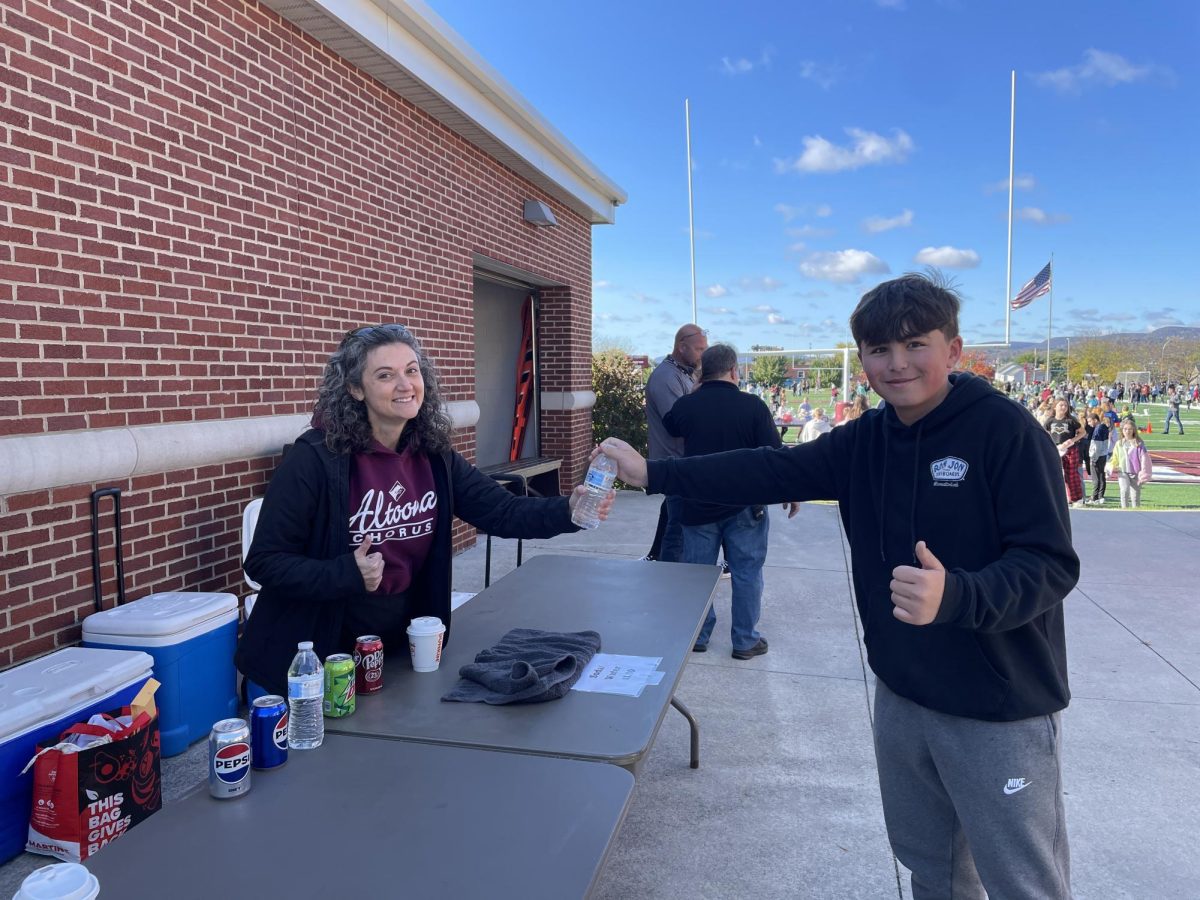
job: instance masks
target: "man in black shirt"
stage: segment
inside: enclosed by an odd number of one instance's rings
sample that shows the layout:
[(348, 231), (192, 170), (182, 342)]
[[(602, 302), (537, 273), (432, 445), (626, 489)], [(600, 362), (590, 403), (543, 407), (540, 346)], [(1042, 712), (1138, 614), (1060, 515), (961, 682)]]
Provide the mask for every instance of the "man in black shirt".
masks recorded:
[[(767, 551), (769, 520), (764, 506), (733, 506), (694, 500), (683, 501), (680, 517), (683, 526), (684, 562), (716, 564), (718, 550), (723, 548), (732, 573), (732, 657), (747, 660), (766, 653), (769, 644), (757, 631), (763, 585), (762, 571)], [(739, 389), (736, 351), (729, 344), (716, 344), (701, 355), (701, 382), (695, 392), (679, 398), (662, 420), (669, 434), (683, 438), (685, 458), (743, 448), (782, 447), (769, 407), (760, 399)], [(693, 651), (705, 652), (717, 619), (711, 606)], [(791, 517), (795, 515), (799, 504), (789, 504)]]

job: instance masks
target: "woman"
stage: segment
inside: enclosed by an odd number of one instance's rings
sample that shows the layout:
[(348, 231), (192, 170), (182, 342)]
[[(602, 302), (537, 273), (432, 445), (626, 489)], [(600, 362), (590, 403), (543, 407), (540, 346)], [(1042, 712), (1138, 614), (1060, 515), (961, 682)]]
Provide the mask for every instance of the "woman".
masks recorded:
[[(570, 513), (587, 490), (578, 486), (570, 497), (526, 498), (514, 496), (450, 448), (451, 422), (441, 406), (436, 371), (414, 336), (402, 325), (379, 325), (348, 332), (326, 366), (309, 430), (288, 450), (269, 485), (245, 565), (246, 572), (262, 586), (253, 614), (248, 619), (234, 660), (247, 680), (250, 699), (264, 691), (285, 694), (287, 669), (300, 641), (312, 640), (318, 656), (352, 651), (358, 634), (376, 634), (398, 656), (407, 643), (406, 629), (412, 617), (437, 616), (449, 627), (453, 516), (500, 537), (544, 538), (575, 530)], [(614, 493), (601, 505), (601, 518), (606, 518)]]
[(1134, 419), (1124, 419), (1120, 425), (1120, 437), (1113, 448), (1108, 465), (1109, 474), (1116, 474), (1119, 482), (1121, 508), (1139, 507), (1141, 487), (1152, 479), (1152, 466), (1150, 455), (1138, 433)]
[(1089, 413), (1086, 418), (1090, 432), (1089, 455), (1090, 453), (1093, 482), (1093, 493), (1091, 501), (1092, 505), (1101, 505), (1105, 502), (1106, 484), (1106, 471), (1110, 441), (1109, 429), (1106, 421), (1093, 413)]
[(1065, 485), (1069, 503), (1081, 506), (1084, 494), (1080, 469), (1080, 451), (1077, 445), (1085, 435), (1084, 430), (1077, 419), (1070, 414), (1070, 407), (1067, 399), (1058, 399), (1054, 404), (1052, 417), (1045, 421), (1044, 427), (1050, 434), (1058, 448), (1062, 463)]

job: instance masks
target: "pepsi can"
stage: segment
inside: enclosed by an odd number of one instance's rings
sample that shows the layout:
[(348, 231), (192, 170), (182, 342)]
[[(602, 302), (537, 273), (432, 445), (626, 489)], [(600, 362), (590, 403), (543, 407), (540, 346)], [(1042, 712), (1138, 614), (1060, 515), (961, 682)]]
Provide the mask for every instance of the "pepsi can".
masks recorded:
[(251, 727), (252, 769), (271, 769), (282, 765), (287, 761), (288, 755), (287, 728), (288, 724), (288, 708), (286, 700), (280, 695), (267, 695), (256, 699), (252, 705), (250, 720)]
[(209, 738), (209, 755), (208, 778), (210, 795), (219, 799), (228, 799), (240, 796), (248, 792), (251, 785), (251, 761), (250, 730), (245, 720), (236, 717), (219, 721), (213, 725)]

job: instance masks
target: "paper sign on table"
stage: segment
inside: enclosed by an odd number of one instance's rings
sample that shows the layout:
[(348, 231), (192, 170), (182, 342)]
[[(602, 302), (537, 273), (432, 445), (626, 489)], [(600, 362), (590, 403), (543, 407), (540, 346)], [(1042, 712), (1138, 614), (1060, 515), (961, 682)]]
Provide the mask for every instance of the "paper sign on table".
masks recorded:
[(596, 692), (639, 697), (646, 686), (660, 684), (664, 673), (656, 670), (662, 661), (662, 657), (646, 657), (609, 654), (596, 654), (572, 689), (584, 692)]

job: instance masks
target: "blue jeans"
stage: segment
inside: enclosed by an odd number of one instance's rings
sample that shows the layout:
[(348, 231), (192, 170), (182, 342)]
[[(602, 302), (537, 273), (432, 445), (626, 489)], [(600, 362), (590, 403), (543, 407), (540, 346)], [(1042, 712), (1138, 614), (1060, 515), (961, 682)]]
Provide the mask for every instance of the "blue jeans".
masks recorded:
[(1183, 427), (1177, 410), (1172, 410), (1167, 412), (1164, 428), (1164, 432), (1169, 434), (1170, 424), (1173, 418), (1178, 423), (1180, 434), (1183, 434)]
[[(762, 571), (768, 547), (769, 517), (765, 512), (761, 518), (754, 518), (754, 507), (748, 507), (738, 513), (714, 523), (694, 526), (683, 526), (684, 563), (716, 564), (718, 551), (722, 547), (731, 572), (732, 596), (731, 640), (734, 650), (746, 650), (755, 646), (761, 637), (756, 627), (760, 616), (763, 581)], [(697, 644), (707, 645), (716, 624), (716, 614), (710, 604)]]
[(663, 500), (667, 513), (667, 521), (661, 542), (657, 560), (661, 562), (683, 562), (684, 546), (680, 516), (683, 501), (680, 497), (668, 496)]

